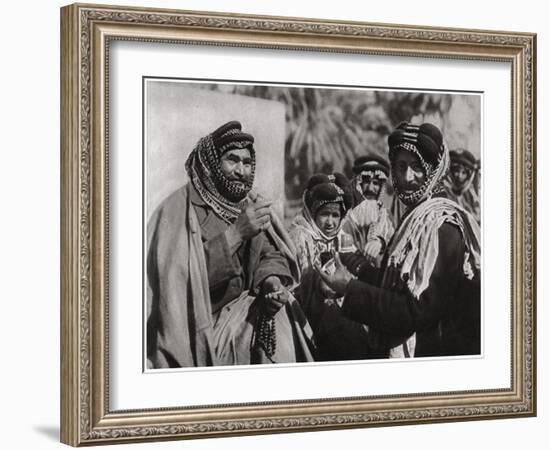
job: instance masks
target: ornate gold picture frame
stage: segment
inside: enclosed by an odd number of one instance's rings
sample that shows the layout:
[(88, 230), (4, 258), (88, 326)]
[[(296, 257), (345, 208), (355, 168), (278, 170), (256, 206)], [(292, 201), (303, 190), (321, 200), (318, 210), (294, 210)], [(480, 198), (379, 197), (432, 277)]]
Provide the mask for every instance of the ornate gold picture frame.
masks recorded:
[[(76, 4), (61, 8), (61, 442), (74, 446), (172, 439), (182, 439), (450, 421), (532, 416), (536, 414), (536, 128), (536, 35), (528, 33), (518, 33), (318, 20)], [(511, 81), (502, 95), (510, 99), (508, 122), (505, 127), (510, 148), (485, 148), (485, 155), (497, 153), (510, 161), (502, 195), (509, 195), (509, 255), (485, 253), (486, 262), (502, 257), (509, 258), (509, 297), (500, 299), (506, 330), (506, 366), (498, 372), (505, 379), (483, 387), (415, 390), (389, 389), (381, 393), (357, 391), (356, 395), (330, 395), (330, 386), (325, 395), (297, 396), (290, 391), (280, 399), (262, 398), (201, 404), (197, 402), (139, 407), (113, 407), (114, 387), (112, 343), (114, 322), (112, 292), (117, 275), (110, 262), (115, 248), (110, 231), (118, 203), (111, 204), (109, 196), (121, 168), (112, 163), (117, 148), (110, 140), (117, 132), (111, 108), (117, 87), (109, 73), (118, 63), (112, 45), (122, 42), (155, 46), (153, 52), (163, 48), (203, 46), (219, 49), (250, 49), (270, 58), (282, 51), (299, 59), (303, 55), (351, 55), (356, 58), (383, 57), (388, 61), (404, 58), (412, 64), (435, 62), (464, 63), (466, 68), (484, 63), (503, 65)], [(152, 66), (143, 76), (165, 76)], [(217, 371), (216, 375), (221, 383), (230, 371)], [(483, 285), (485, 296), (490, 298), (492, 286)], [(486, 307), (483, 324), (493, 320)], [(346, 366), (348, 373), (358, 370), (359, 364)], [(490, 360), (492, 356), (488, 349), (479, 360)], [(392, 364), (391, 370), (406, 370), (403, 365)], [(194, 385), (194, 391), (206, 390), (208, 386)], [(484, 106), (489, 109), (492, 97), (488, 96)], [(228, 71), (226, 79), (238, 82)], [(135, 191), (141, 203), (143, 191)], [(142, 371), (135, 376), (153, 376)], [(491, 140), (489, 129), (484, 142)], [(142, 131), (135, 130), (140, 140)]]

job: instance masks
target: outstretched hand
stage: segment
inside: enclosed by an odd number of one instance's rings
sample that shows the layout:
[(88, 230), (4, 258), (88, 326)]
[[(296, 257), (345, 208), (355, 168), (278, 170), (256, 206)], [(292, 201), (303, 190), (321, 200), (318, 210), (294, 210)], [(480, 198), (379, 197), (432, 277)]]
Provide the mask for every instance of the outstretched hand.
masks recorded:
[(335, 269), (334, 273), (330, 274), (326, 272), (318, 265), (315, 267), (324, 282), (339, 296), (343, 295), (345, 292), (348, 284), (353, 278), (352, 274), (348, 271), (342, 262), (337, 252), (334, 255)]

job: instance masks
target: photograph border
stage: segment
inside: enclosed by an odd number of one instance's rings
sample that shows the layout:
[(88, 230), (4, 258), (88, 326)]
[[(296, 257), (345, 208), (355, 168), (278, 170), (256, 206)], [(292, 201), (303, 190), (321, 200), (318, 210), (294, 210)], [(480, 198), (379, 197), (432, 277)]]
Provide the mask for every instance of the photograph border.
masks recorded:
[[(61, 8), (61, 441), (74, 446), (140, 441), (306, 431), (359, 427), (529, 416), (536, 415), (536, 129), (536, 34), (526, 33), (333, 21), (219, 13), (75, 4)], [(108, 375), (108, 303), (109, 271), (108, 213), (109, 209), (108, 86), (109, 43), (114, 40), (209, 45), (377, 55), (506, 62), (511, 64), (511, 119), (512, 269), (512, 327), (511, 388), (478, 391), (380, 396), (351, 400), (333, 399), (233, 405), (187, 409), (181, 408), (114, 412), (109, 410)]]

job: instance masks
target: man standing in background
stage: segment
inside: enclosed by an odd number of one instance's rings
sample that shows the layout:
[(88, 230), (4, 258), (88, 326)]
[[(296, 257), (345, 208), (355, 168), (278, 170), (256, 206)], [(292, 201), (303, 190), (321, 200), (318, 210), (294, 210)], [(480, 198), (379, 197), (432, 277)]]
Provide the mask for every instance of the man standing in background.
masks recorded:
[(389, 173), (389, 163), (382, 157), (375, 155), (365, 155), (356, 159), (353, 168), (354, 175), (352, 182), (354, 201), (354, 207), (348, 215), (347, 220), (353, 223), (354, 227), (362, 231), (361, 252), (379, 266), (381, 255), (387, 246), (394, 232), (394, 226), (386, 208), (380, 200), (385, 188)]
[(471, 152), (465, 149), (456, 149), (450, 151), (450, 157), (451, 165), (449, 174), (445, 182), (445, 186), (448, 198), (452, 199), (474, 216), (479, 224), (481, 220), (480, 213), (479, 180), (479, 163)]

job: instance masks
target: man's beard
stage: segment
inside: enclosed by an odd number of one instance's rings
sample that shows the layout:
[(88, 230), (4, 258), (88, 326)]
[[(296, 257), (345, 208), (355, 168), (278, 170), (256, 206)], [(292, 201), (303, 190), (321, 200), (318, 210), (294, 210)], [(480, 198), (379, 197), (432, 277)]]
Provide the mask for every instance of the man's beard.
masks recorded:
[(381, 190), (376, 193), (369, 190), (367, 190), (363, 192), (364, 197), (369, 200), (378, 200), (379, 196), (380, 198)]
[(221, 174), (221, 176), (216, 179), (216, 187), (219, 193), (228, 200), (234, 203), (237, 203), (243, 200), (250, 191), (252, 187), (253, 182), (252, 177), (245, 179), (237, 181), (228, 179), (225, 175)]

